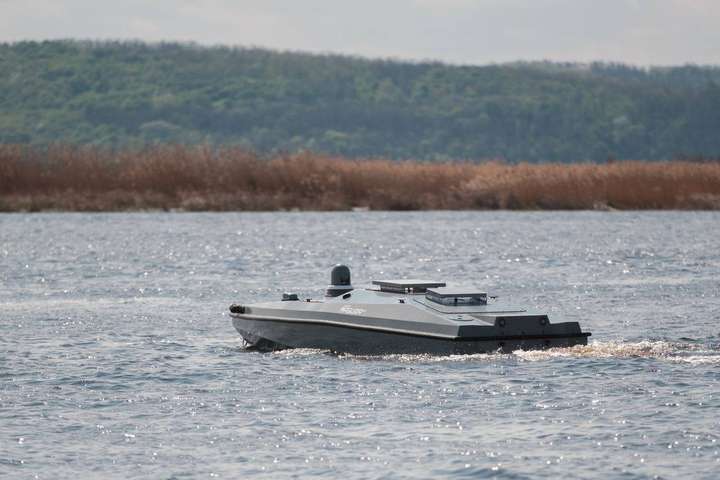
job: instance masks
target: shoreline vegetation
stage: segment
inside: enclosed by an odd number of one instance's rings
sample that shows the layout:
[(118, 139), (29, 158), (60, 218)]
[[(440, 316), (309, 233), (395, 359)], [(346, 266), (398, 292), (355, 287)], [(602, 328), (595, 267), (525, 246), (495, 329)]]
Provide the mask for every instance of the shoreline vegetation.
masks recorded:
[(0, 212), (181, 210), (190, 211), (364, 210), (505, 209), (520, 210), (657, 209), (720, 210), (720, 162), (665, 161), (661, 162), (621, 161), (604, 164), (506, 164), (499, 161), (438, 163), (368, 159), (357, 160), (315, 153), (279, 154), (267, 158), (240, 148), (160, 146), (138, 150), (111, 150), (102, 148), (58, 145), (42, 148), (19, 145), (0, 145)]

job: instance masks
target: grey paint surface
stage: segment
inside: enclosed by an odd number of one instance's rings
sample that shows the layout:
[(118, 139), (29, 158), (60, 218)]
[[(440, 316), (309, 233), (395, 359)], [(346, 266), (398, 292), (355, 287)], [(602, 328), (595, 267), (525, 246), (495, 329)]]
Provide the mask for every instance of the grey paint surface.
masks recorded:
[(488, 351), (500, 349), (534, 348), (586, 344), (588, 334), (582, 332), (578, 322), (550, 323), (547, 315), (528, 312), (524, 309), (500, 303), (457, 307), (437, 304), (420, 293), (393, 293), (370, 289), (355, 289), (349, 295), (318, 301), (279, 301), (246, 305), (243, 313), (232, 313), (233, 324), (249, 344), (271, 343), (277, 346), (323, 348), (337, 351), (358, 353), (439, 352), (447, 353)]

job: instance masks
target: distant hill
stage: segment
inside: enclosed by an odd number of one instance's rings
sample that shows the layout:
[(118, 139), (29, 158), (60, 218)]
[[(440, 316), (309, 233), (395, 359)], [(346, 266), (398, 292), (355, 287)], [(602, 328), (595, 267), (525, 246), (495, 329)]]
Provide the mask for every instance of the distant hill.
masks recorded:
[(720, 157), (720, 68), (691, 66), (645, 69), (613, 64), (520, 63), (485, 66), (452, 66), (439, 63), (419, 63), (282, 52), (254, 48), (200, 47), (194, 45), (117, 42), (50, 41), (0, 44), (0, 143), (48, 144), (53, 142), (129, 147), (161, 143), (240, 145), (262, 152), (313, 150), (353, 157), (410, 158), (428, 160), (502, 158), (512, 161), (604, 161), (608, 159), (665, 159), (680, 156)]

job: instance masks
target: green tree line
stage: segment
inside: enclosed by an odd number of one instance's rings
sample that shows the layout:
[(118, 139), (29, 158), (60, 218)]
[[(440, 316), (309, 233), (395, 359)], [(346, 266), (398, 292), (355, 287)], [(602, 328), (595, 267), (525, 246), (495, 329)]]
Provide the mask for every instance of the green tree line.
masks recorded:
[(720, 157), (720, 68), (695, 66), (640, 68), (619, 64), (521, 63), (481, 66), (458, 66), (429, 62), (407, 62), (275, 51), (255, 48), (209, 47), (172, 43), (65, 41), (0, 43), (0, 143), (43, 145), (57, 143), (102, 145), (112, 148), (133, 148), (166, 143), (242, 146), (265, 154), (310, 150), (352, 157), (377, 157), (430, 160), (503, 158), (509, 161), (543, 162), (604, 161), (608, 159), (664, 159), (695, 156)]

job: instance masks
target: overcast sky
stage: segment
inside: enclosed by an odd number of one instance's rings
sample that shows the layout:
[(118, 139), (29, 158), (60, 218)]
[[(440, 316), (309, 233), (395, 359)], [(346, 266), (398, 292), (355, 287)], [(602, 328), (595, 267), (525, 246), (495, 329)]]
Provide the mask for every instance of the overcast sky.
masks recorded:
[(720, 0), (310, 0), (0, 0), (0, 41), (34, 40), (64, 38), (101, 39), (140, 39), (150, 41), (192, 41), (204, 44), (225, 44), (406, 59), (430, 59), (456, 63), (481, 64), (522, 60), (591, 61), (595, 60), (618, 61), (643, 65), (665, 65), (691, 63), (720, 64)]

